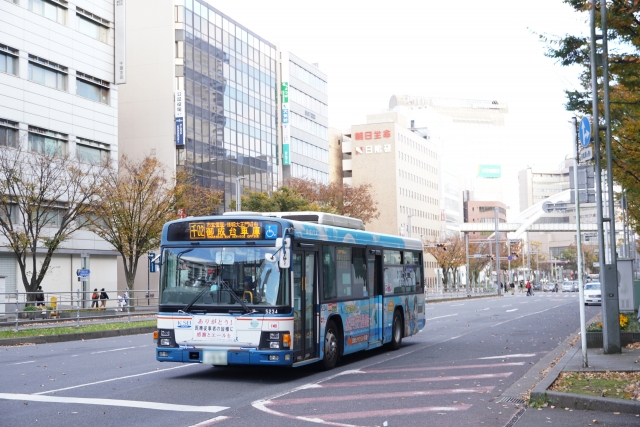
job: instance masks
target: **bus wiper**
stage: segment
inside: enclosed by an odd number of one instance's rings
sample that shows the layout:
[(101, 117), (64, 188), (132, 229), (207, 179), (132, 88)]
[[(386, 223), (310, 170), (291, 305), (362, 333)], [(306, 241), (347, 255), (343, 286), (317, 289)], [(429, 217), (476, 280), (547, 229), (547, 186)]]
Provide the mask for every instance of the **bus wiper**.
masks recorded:
[(223, 281), (221, 281), (222, 286), (227, 290), (238, 303), (245, 309), (246, 313), (252, 313), (257, 311), (255, 310), (250, 309), (242, 299), (238, 297), (231, 287), (229, 286), (227, 282)]
[(209, 289), (210, 291), (210, 287), (207, 286), (195, 296), (181, 311), (186, 313), (200, 297), (202, 297)]

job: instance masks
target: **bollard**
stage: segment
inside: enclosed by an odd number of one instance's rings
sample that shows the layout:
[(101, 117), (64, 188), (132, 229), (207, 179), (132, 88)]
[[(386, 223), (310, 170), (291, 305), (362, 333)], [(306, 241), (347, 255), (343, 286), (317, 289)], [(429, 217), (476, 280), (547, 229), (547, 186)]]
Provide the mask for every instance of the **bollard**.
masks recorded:
[(128, 291), (126, 293), (125, 291), (126, 299), (127, 308), (128, 316), (128, 323), (132, 322), (131, 321), (130, 310), (130, 299)]
[(77, 316), (76, 321), (77, 319), (76, 327), (79, 327), (80, 325), (80, 303), (81, 299), (80, 298), (80, 291), (81, 290), (77, 289)]
[(18, 300), (19, 294), (17, 288), (15, 292), (16, 296), (16, 320), (15, 331), (16, 333), (19, 329), (19, 307)]

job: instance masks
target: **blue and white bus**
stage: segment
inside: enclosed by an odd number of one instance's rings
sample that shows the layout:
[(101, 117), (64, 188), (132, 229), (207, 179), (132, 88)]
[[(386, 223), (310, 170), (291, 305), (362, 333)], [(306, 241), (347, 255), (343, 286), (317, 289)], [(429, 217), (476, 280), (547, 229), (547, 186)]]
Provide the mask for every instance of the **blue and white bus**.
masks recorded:
[(399, 349), (402, 339), (418, 333), (425, 325), (423, 250), (420, 240), (366, 232), (360, 220), (317, 212), (293, 212), (289, 213), (237, 213), (230, 215), (186, 218), (166, 223), (162, 233), (160, 267), (160, 293), (156, 357), (158, 361), (223, 365), (274, 365), (299, 366), (320, 361), (325, 369), (332, 369), (343, 355), (387, 345), (390, 349)]

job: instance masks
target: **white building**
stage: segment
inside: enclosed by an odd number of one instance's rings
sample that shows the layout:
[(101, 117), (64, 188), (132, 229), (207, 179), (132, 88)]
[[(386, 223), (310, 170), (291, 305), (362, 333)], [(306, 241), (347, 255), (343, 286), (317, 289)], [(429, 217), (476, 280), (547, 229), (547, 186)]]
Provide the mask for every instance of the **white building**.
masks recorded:
[[(508, 139), (505, 125), (508, 112), (508, 106), (503, 102), (483, 100), (436, 98), (393, 95), (389, 102), (389, 110), (399, 112), (414, 122), (418, 129), (426, 128), (432, 142), (438, 145), (441, 157), (442, 170), (448, 171), (447, 181), (457, 176), (459, 180), (459, 191), (467, 190), (473, 192), (474, 200), (503, 202), (511, 209), (517, 211), (518, 206), (517, 189), (514, 184), (517, 179), (517, 171), (509, 162)], [(452, 201), (448, 205), (441, 208), (451, 211)], [(458, 219), (463, 216), (461, 210)]]
[(282, 51), (280, 55), (281, 105), (282, 165), (282, 179), (293, 178), (303, 178), (325, 183), (329, 183), (328, 90), (327, 76), (316, 65), (310, 64), (290, 52)]
[[(36, 140), (44, 140), (46, 144), (55, 144), (62, 151), (85, 162), (100, 162), (108, 158), (117, 159), (118, 153), (118, 91), (114, 84), (115, 54), (115, 0), (0, 0), (0, 142), (2, 150), (22, 144), (25, 149), (37, 148)], [(75, 271), (81, 267), (81, 254), (88, 255), (86, 266), (91, 272), (90, 279), (85, 284), (86, 288), (116, 289), (116, 257), (110, 245), (90, 232), (82, 231), (74, 234), (54, 255), (50, 269), (42, 284), (45, 292), (75, 291), (79, 286)], [(0, 274), (6, 276), (7, 291), (24, 290), (18, 275), (18, 267), (13, 253), (0, 241)]]

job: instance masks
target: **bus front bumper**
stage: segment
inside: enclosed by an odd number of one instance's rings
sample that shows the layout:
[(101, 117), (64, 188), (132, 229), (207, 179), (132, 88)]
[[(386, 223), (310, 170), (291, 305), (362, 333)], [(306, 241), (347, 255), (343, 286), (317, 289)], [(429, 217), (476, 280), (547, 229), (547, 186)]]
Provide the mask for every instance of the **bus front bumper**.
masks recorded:
[(266, 365), (289, 366), (293, 365), (293, 351), (289, 350), (259, 350), (254, 348), (230, 349), (216, 349), (180, 347), (156, 347), (156, 359), (161, 362), (198, 363), (217, 365)]

